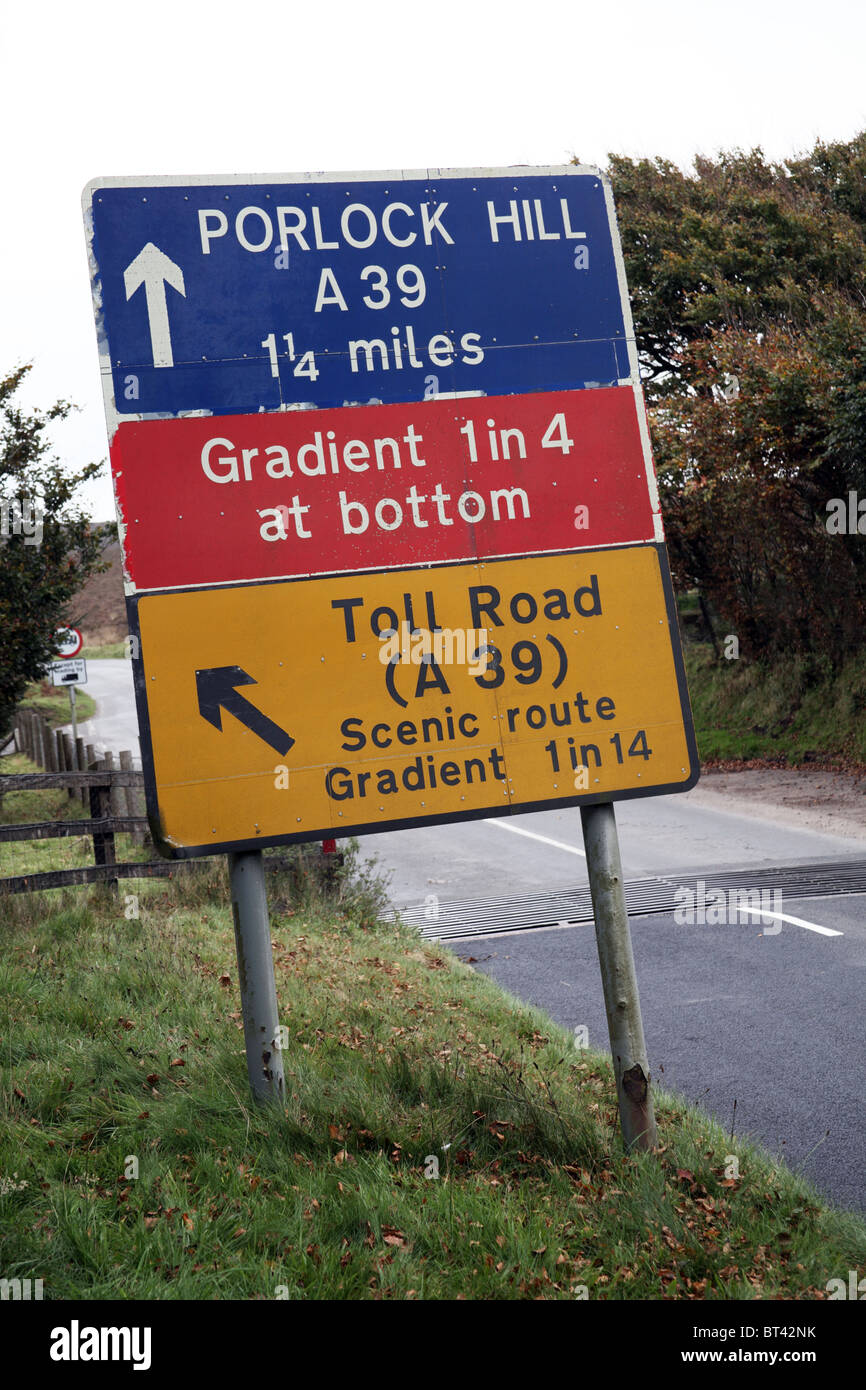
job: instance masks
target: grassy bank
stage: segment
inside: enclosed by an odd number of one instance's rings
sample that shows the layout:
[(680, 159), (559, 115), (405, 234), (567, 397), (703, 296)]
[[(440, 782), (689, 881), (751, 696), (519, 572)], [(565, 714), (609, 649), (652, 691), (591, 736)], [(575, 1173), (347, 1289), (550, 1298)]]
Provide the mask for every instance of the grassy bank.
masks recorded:
[(84, 646), (81, 653), (82, 658), (93, 660), (104, 659), (128, 659), (128, 639), (96, 646)]
[[(54, 687), (49, 680), (35, 683), (28, 687), (20, 703), (20, 708), (33, 710), (41, 714), (51, 729), (65, 727), (71, 723), (70, 703), (68, 689)], [(81, 688), (76, 688), (76, 719), (79, 724), (89, 719), (95, 714), (96, 706), (95, 701)]]
[(615, 1126), (615, 1096), (609, 1064), (447, 952), (403, 929), (372, 927), (372, 890), (344, 885), (342, 899), (328, 907), (312, 894), (290, 906), (290, 883), (275, 877), (270, 890), (278, 995), (286, 1032), (286, 1106), (264, 1114), (249, 1101), (224, 864), (167, 883), (124, 883), (117, 899), (104, 892), (2, 901), (0, 944), (3, 1014), (0, 1219), (2, 1275), (45, 1279), (45, 1298), (687, 1298), (824, 1298), (826, 1281), (866, 1264), (866, 1227), (855, 1218), (831, 1212), (805, 1183), (673, 1097), (658, 1096), (661, 1152), (626, 1159)]
[(686, 644), (685, 650), (686, 669), (701, 762), (764, 759), (793, 766), (824, 760), (842, 765), (866, 767), (866, 655), (860, 653), (836, 672), (817, 659), (791, 658), (766, 666), (740, 659), (734, 660), (716, 659), (710, 644)]

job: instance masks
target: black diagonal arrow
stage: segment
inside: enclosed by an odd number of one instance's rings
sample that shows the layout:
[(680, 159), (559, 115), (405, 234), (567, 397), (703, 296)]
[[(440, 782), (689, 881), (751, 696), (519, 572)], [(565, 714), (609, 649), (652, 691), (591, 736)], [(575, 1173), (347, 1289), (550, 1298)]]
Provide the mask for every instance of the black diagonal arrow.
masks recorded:
[(237, 665), (196, 671), (196, 680), (199, 709), (202, 716), (218, 730), (222, 730), (221, 710), (225, 709), (260, 738), (282, 755), (287, 753), (295, 741), (289, 734), (267, 717), (234, 688), (240, 685), (253, 685), (258, 683)]

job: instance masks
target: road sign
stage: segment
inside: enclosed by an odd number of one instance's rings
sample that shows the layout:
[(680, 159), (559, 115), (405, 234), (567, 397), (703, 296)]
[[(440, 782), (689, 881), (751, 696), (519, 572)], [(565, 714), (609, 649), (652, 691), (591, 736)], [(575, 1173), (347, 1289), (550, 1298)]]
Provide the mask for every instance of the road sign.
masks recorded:
[(112, 453), (118, 503), (127, 531), (126, 569), (136, 589), (143, 590), (362, 570), (558, 550), (661, 540), (657, 492), (642, 441), (633, 387), (327, 410), (129, 423), (119, 430)]
[(141, 596), (131, 604), (143, 650), (137, 689), (153, 821), (157, 821), (164, 848), (181, 856), (262, 845), (284, 838), (310, 839), (482, 816), (684, 787), (693, 781), (695, 747), (682, 717), (685, 680), (670, 632), (676, 621), (662, 548), (631, 546), (592, 552)]
[(610, 385), (631, 376), (622, 267), (615, 237), (610, 187), (596, 169), (568, 166), (551, 169), (286, 176), (272, 179), (102, 179), (89, 184), (83, 193), (107, 400), (117, 418), (199, 411), (226, 414), (420, 399), (453, 392), (489, 395)]
[[(103, 180), (87, 186), (85, 209), (133, 649), (149, 808), (164, 853), (179, 856), (684, 788), (698, 775), (611, 189), (597, 169), (569, 168), (276, 178)], [(399, 647), (380, 661), (390, 629)]]
[(261, 854), (264, 845), (581, 803), (620, 1110), (627, 1144), (654, 1145), (655, 1130), (611, 799), (688, 788), (697, 778), (697, 763), (611, 191), (598, 169), (569, 168), (275, 178), (99, 180), (83, 196), (114, 482), (118, 508), (149, 816), (161, 852), (180, 858), (228, 850), (241, 978), (248, 1070), (254, 1094), (282, 1102), (284, 1088)]
[(71, 658), (76, 656), (83, 646), (83, 638), (81, 632), (74, 628), (60, 628), (55, 631), (55, 649), (58, 656), (62, 658)]
[(69, 658), (54, 662), (50, 666), (54, 686), (63, 686), (78, 685), (87, 683), (87, 675), (86, 660), (78, 658)]

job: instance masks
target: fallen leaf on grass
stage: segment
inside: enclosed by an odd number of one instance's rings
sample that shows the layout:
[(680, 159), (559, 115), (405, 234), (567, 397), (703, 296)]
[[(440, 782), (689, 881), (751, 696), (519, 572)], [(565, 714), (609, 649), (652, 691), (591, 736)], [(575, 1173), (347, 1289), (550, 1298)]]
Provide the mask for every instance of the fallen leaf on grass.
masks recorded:
[(662, 1226), (662, 1237), (666, 1246), (670, 1249), (676, 1251), (683, 1249), (683, 1246), (674, 1237), (668, 1226)]

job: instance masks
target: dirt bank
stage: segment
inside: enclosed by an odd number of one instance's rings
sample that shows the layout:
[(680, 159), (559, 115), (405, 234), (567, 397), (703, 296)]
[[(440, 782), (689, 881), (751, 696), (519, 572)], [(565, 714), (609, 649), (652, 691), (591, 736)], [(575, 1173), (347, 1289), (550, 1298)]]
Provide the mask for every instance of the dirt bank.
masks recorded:
[(709, 770), (703, 773), (698, 785), (686, 794), (693, 802), (784, 824), (866, 841), (866, 773), (851, 773), (831, 770), (776, 768), (768, 767), (737, 770)]

